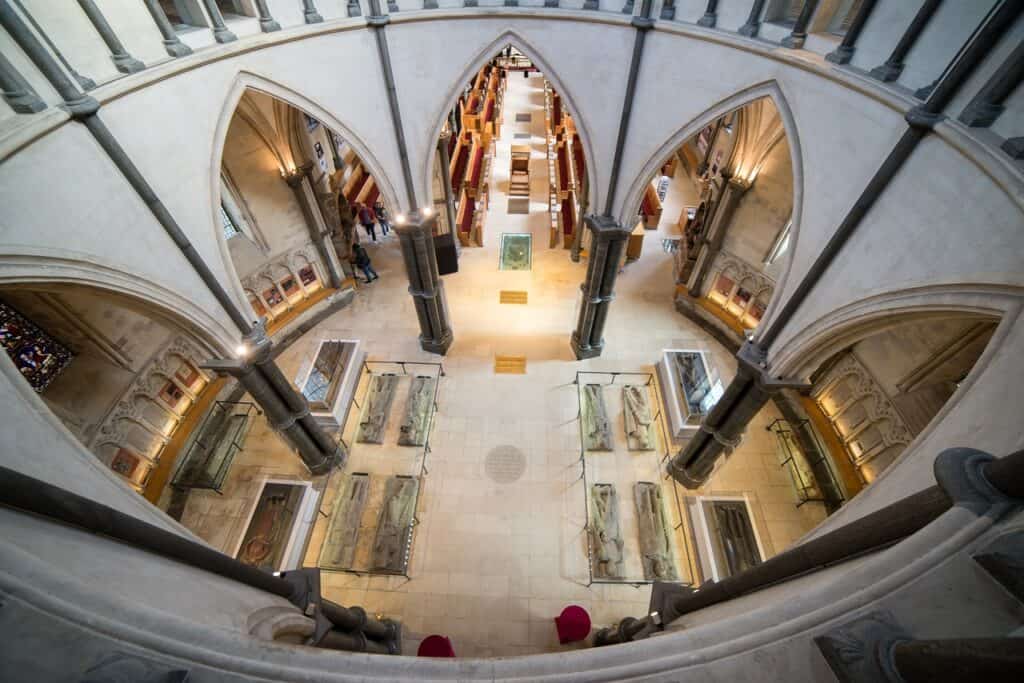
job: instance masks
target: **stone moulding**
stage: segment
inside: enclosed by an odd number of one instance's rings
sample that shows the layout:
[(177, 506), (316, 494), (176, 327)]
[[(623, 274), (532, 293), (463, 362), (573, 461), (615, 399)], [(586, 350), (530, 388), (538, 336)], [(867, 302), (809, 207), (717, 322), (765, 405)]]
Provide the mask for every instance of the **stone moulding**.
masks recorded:
[(360, 443), (369, 443), (382, 444), (388, 417), (395, 393), (399, 377), (393, 374), (384, 374), (372, 377), (370, 386), (365, 397), (356, 440)]
[(335, 504), (334, 510), (321, 552), (319, 566), (332, 569), (352, 569), (358, 542), (362, 516), (367, 502), (370, 485), (370, 478), (368, 474), (354, 472), (348, 479)]
[(581, 417), (584, 449), (588, 451), (611, 451), (613, 447), (613, 442), (610, 423), (608, 419), (602, 391), (602, 385), (596, 384), (587, 384), (582, 387), (581, 404)]
[(592, 576), (596, 579), (624, 579), (624, 545), (620, 529), (617, 494), (613, 484), (594, 483), (590, 488), (590, 502), (588, 528), (591, 556)]
[(412, 380), (406, 405), (405, 415), (401, 424), (398, 443), (405, 446), (423, 446), (426, 442), (433, 407), (436, 378), (428, 376), (416, 376)]
[(654, 422), (652, 418), (648, 394), (646, 387), (642, 385), (624, 385), (623, 390), (624, 420), (625, 431), (629, 450), (634, 451), (646, 451), (655, 449), (656, 439), (656, 432)]
[(387, 480), (384, 497), (378, 517), (377, 527), (373, 545), (371, 566), (374, 570), (399, 573), (404, 571), (407, 565), (408, 549), (412, 530), (419, 483), (417, 479), (398, 475)]

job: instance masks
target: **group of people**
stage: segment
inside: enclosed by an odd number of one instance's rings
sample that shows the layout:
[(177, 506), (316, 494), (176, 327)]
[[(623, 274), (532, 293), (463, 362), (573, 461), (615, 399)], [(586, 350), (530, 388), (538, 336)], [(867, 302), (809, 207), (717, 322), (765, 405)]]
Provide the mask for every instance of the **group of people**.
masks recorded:
[[(381, 227), (382, 237), (387, 235), (391, 228), (387, 212), (381, 201), (377, 200), (372, 207), (357, 203), (352, 206), (353, 213), (372, 241), (377, 242), (375, 223)], [(371, 263), (370, 257), (362, 246), (357, 242), (352, 245), (352, 263), (363, 272), (367, 284), (379, 278)]]

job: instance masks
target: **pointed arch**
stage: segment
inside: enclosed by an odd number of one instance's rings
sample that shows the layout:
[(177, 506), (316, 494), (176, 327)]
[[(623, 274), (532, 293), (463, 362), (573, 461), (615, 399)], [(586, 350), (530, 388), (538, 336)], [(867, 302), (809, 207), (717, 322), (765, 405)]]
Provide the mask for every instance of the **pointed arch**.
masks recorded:
[[(359, 136), (350, 128), (320, 104), (275, 81), (250, 71), (240, 70), (229, 88), (216, 124), (210, 156), (210, 167), (218, 172), (210, 174), (210, 225), (215, 234), (223, 265), (229, 281), (226, 285), (233, 294), (240, 309), (254, 313), (230, 254), (226, 238), (221, 230), (217, 229), (221, 188), (219, 170), (222, 166), (224, 149), (230, 124), (246, 91), (251, 90), (263, 93), (313, 117), (344, 138), (377, 181), (381, 193), (390, 206), (398, 206), (398, 195), (390, 180), (383, 170), (383, 166)], [(289, 144), (287, 149), (289, 157), (294, 150)]]
[(782, 124), (781, 130), (773, 133), (761, 152), (758, 164), (763, 163), (764, 158), (783, 138), (788, 141), (792, 167), (793, 185), (793, 206), (791, 216), (790, 244), (785, 257), (785, 265), (776, 285), (763, 317), (754, 335), (755, 341), (761, 330), (765, 329), (779, 307), (779, 301), (785, 291), (799, 240), (803, 202), (803, 173), (802, 150), (794, 116), (777, 81), (770, 80), (747, 87), (714, 104), (681, 128), (659, 147), (643, 166), (641, 172), (632, 183), (621, 207), (622, 211), (618, 217), (620, 223), (626, 224), (639, 210), (644, 189), (656, 172), (684, 142), (720, 117), (768, 97), (775, 106)]
[(510, 29), (503, 32), (480, 51), (469, 63), (454, 83), (450, 86), (439, 111), (434, 112), (434, 125), (426, 139), (431, 147), (424, 156), (424, 165), (419, 172), (421, 197), (432, 197), (431, 176), (436, 154), (436, 144), (449, 112), (455, 107), (466, 83), (504, 48), (510, 45), (526, 56), (552, 84), (564, 102), (569, 113), (577, 123), (576, 128), (584, 147), (586, 156), (585, 172), (587, 176), (588, 206), (596, 206), (598, 190), (593, 171), (595, 156), (592, 140), (589, 135), (590, 128), (583, 114), (575, 104), (576, 100), (569, 89), (537, 49), (516, 31)]

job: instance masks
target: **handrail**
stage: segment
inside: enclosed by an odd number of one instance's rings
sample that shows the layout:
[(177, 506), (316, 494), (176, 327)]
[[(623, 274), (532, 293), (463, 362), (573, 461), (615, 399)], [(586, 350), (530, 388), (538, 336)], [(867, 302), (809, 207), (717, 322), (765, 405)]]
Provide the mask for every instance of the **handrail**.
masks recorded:
[(142, 521), (135, 517), (62, 488), (0, 465), (0, 505), (84, 530), (287, 599), (319, 622), (312, 646), (398, 654), (398, 629), (394, 623), (371, 618), (359, 607), (346, 608), (320, 597), (318, 570), (300, 570), (278, 574), (271, 574), (185, 537)]
[[(884, 548), (919, 531), (951, 508), (958, 501), (939, 485), (935, 485), (856, 520), (824, 535), (790, 549), (758, 565), (718, 582), (708, 582), (682, 594), (661, 589), (670, 584), (656, 584), (652, 594), (651, 614), (641, 619), (625, 619), (616, 627), (602, 629), (595, 634), (594, 642), (597, 646), (625, 642), (647, 634), (655, 627), (663, 627), (682, 616), (807, 574)], [(999, 493), (1010, 498), (1024, 499), (1024, 450), (984, 463), (979, 472), (984, 481)], [(961, 453), (967, 449), (950, 449), (939, 455)]]

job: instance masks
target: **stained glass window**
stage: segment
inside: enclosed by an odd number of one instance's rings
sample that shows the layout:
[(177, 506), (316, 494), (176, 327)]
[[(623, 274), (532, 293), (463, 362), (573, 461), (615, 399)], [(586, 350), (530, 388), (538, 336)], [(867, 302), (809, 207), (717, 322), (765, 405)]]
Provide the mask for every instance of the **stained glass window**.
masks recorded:
[(69, 364), (73, 357), (71, 351), (20, 314), (0, 301), (0, 346), (3, 346), (18, 369), (36, 392), (42, 392), (65, 367)]
[(225, 239), (229, 239), (234, 236), (240, 234), (240, 231), (230, 215), (226, 210), (222, 203), (220, 206), (220, 214), (221, 224)]

